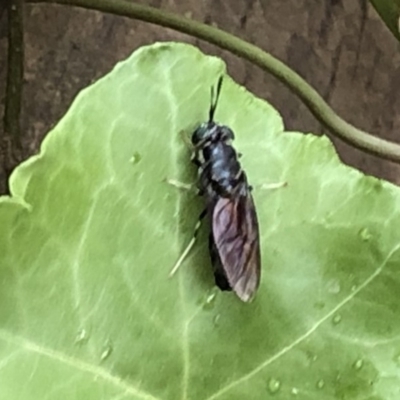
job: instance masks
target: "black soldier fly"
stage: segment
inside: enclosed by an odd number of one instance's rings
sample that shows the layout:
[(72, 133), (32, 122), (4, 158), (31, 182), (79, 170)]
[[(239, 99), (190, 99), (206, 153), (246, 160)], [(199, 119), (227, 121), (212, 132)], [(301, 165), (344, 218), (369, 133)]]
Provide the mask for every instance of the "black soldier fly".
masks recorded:
[(198, 168), (198, 183), (199, 193), (206, 199), (206, 208), (201, 215), (195, 229), (194, 237), (176, 264), (171, 274), (176, 270), (186, 256), (193, 245), (202, 219), (208, 214), (211, 222), (211, 232), (209, 236), (209, 250), (213, 267), (216, 285), (222, 290), (233, 290), (242, 301), (247, 302), (253, 297), (259, 285), (261, 270), (261, 264), (258, 221), (255, 206), (245, 172), (241, 168), (238, 160), (239, 156), (231, 144), (234, 137), (233, 131), (228, 127), (215, 122), (214, 117), (223, 81), (222, 75), (219, 80), (215, 92), (211, 87), (211, 103), (208, 121), (200, 125), (194, 132), (191, 139), (194, 150), (192, 161)]

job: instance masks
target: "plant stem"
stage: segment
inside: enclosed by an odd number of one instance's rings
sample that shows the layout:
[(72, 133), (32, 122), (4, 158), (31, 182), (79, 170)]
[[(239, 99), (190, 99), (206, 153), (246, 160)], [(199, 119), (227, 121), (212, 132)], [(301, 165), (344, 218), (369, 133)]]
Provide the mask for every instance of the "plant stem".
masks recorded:
[(20, 117), (22, 93), (23, 71), (23, 0), (8, 0), (8, 61), (5, 108), (4, 115), (4, 136), (1, 141), (1, 150), (3, 158), (3, 165), (7, 176), (18, 162), (20, 157), (21, 145)]
[(125, 0), (29, 0), (33, 2), (55, 3), (69, 5), (106, 12), (152, 23), (173, 29), (201, 39), (227, 50), (255, 64), (273, 75), (283, 83), (303, 101), (316, 118), (334, 134), (351, 145), (367, 152), (395, 162), (400, 163), (400, 145), (377, 137), (354, 127), (338, 116), (319, 94), (301, 77), (282, 62), (259, 48), (235, 36), (214, 27), (182, 17), (178, 15), (143, 5), (136, 4)]

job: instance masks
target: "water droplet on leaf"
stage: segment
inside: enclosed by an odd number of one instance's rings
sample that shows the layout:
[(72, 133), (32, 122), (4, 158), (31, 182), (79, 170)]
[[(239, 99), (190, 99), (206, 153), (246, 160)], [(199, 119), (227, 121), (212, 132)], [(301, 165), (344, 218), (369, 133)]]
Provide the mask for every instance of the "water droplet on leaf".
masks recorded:
[(334, 316), (332, 321), (334, 325), (336, 325), (340, 323), (342, 319), (341, 315), (339, 314), (338, 314)]
[(328, 284), (328, 292), (332, 294), (338, 294), (341, 290), (341, 286), (339, 280), (335, 279), (333, 280), (331, 280)]
[(141, 158), (141, 157), (140, 153), (136, 152), (135, 151), (129, 161), (133, 164), (136, 164), (140, 162)]
[(217, 292), (213, 289), (207, 296), (203, 304), (203, 309), (208, 310), (210, 310), (214, 308), (217, 295)]
[(220, 320), (221, 316), (222, 315), (218, 314), (214, 316), (213, 321), (214, 326), (216, 326), (216, 327), (220, 325)]
[(372, 237), (372, 235), (368, 229), (369, 228), (362, 228), (359, 232), (359, 234), (362, 240), (365, 241), (370, 241)]
[(210, 304), (210, 303), (214, 302), (216, 295), (217, 294), (213, 293), (209, 295), (206, 300), (206, 303)]
[(356, 370), (360, 370), (362, 368), (364, 363), (362, 359), (358, 359), (353, 365), (353, 366)]
[(275, 394), (279, 391), (281, 386), (281, 382), (278, 379), (272, 378), (268, 381), (268, 390), (271, 394)]
[(101, 361), (105, 361), (111, 354), (113, 350), (111, 343), (108, 342), (103, 349), (102, 354), (101, 352), (100, 359)]
[(314, 353), (310, 351), (306, 351), (306, 355), (310, 365), (315, 362), (318, 358), (318, 356)]
[(298, 396), (299, 390), (298, 389), (294, 387), (294, 389), (293, 387), (291, 391), (292, 395), (296, 396), (297, 394)]
[(75, 340), (75, 344), (83, 344), (87, 342), (89, 338), (88, 331), (87, 333), (86, 329), (81, 329), (77, 334)]
[(318, 380), (316, 386), (318, 389), (322, 389), (325, 385), (325, 383), (323, 379), (319, 379), (321, 380)]

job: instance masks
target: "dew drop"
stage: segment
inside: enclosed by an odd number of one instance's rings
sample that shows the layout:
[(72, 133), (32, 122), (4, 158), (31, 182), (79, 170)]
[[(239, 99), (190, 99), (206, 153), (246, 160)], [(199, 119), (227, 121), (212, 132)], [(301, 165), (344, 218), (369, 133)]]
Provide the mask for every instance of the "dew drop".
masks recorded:
[(211, 294), (207, 297), (206, 302), (207, 303), (209, 304), (214, 302), (216, 297), (216, 293), (213, 293)]
[(107, 343), (103, 349), (102, 354), (101, 352), (100, 359), (101, 361), (105, 361), (111, 354), (113, 350), (112, 345), (109, 343)]
[(77, 334), (75, 338), (75, 344), (83, 344), (87, 342), (89, 338), (89, 335), (86, 329), (81, 329)]
[(354, 369), (359, 370), (361, 370), (362, 366), (363, 368), (364, 361), (361, 359), (359, 359), (355, 361), (353, 365)]
[(360, 238), (361, 236), (362, 241), (366, 241), (366, 242), (371, 240), (372, 236), (372, 235), (368, 229), (369, 228), (362, 228), (359, 232)]
[(219, 314), (218, 314), (214, 316), (213, 321), (213, 325), (216, 327), (218, 327), (220, 324), (221, 315)]
[(334, 325), (336, 325), (340, 323), (342, 319), (341, 315), (339, 314), (338, 314), (334, 316), (332, 321)]
[(268, 381), (268, 390), (271, 394), (275, 394), (279, 391), (281, 386), (281, 382), (278, 379), (272, 378)]
[(210, 310), (214, 308), (217, 295), (217, 292), (214, 290), (212, 290), (207, 296), (203, 304), (203, 309), (208, 310)]
[(297, 396), (299, 392), (299, 390), (297, 388), (293, 387), (291, 391), (292, 395)]
[(131, 162), (129, 163), (136, 164), (140, 162), (142, 157), (141, 157), (140, 153), (136, 152), (132, 154), (132, 156), (129, 161)]
[(318, 358), (319, 357), (315, 354), (309, 351), (307, 351), (306, 354), (308, 360), (310, 365), (315, 362)]
[(333, 280), (331, 280), (328, 284), (328, 292), (332, 294), (338, 294), (341, 290), (341, 288), (339, 280), (335, 279)]
[(320, 389), (324, 388), (325, 384), (325, 383), (323, 379), (321, 379), (317, 381), (316, 387), (319, 389)]

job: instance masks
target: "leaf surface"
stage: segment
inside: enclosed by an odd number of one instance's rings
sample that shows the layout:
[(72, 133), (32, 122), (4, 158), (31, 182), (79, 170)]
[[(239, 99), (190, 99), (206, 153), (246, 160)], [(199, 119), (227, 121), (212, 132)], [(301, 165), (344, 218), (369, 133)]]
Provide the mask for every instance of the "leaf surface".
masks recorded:
[[(214, 286), (207, 246), (207, 226), (203, 227), (196, 246), (175, 276), (169, 280), (168, 273), (191, 238), (197, 218), (204, 205), (202, 198), (164, 182), (170, 178), (185, 183), (195, 183), (196, 172), (180, 133), (188, 135), (207, 118), (211, 88), (225, 68), (221, 60), (206, 56), (189, 45), (165, 43), (142, 48), (103, 78), (79, 94), (67, 114), (45, 139), (40, 153), (17, 168), (11, 179), (12, 198), (3, 197), (0, 201), (0, 392), (5, 399), (34, 400), (66, 399), (71, 400), (241, 400), (245, 399), (398, 400), (400, 395), (400, 272), (400, 192), (396, 186), (364, 175), (340, 163), (328, 138), (285, 131), (280, 116), (273, 108), (225, 77), (216, 119), (234, 129), (236, 148), (243, 154), (242, 163), (253, 187), (260, 223), (263, 266), (262, 281), (254, 303), (244, 305), (231, 293), (219, 292)], [(262, 189), (265, 185), (285, 181), (288, 186), (274, 190)]]

